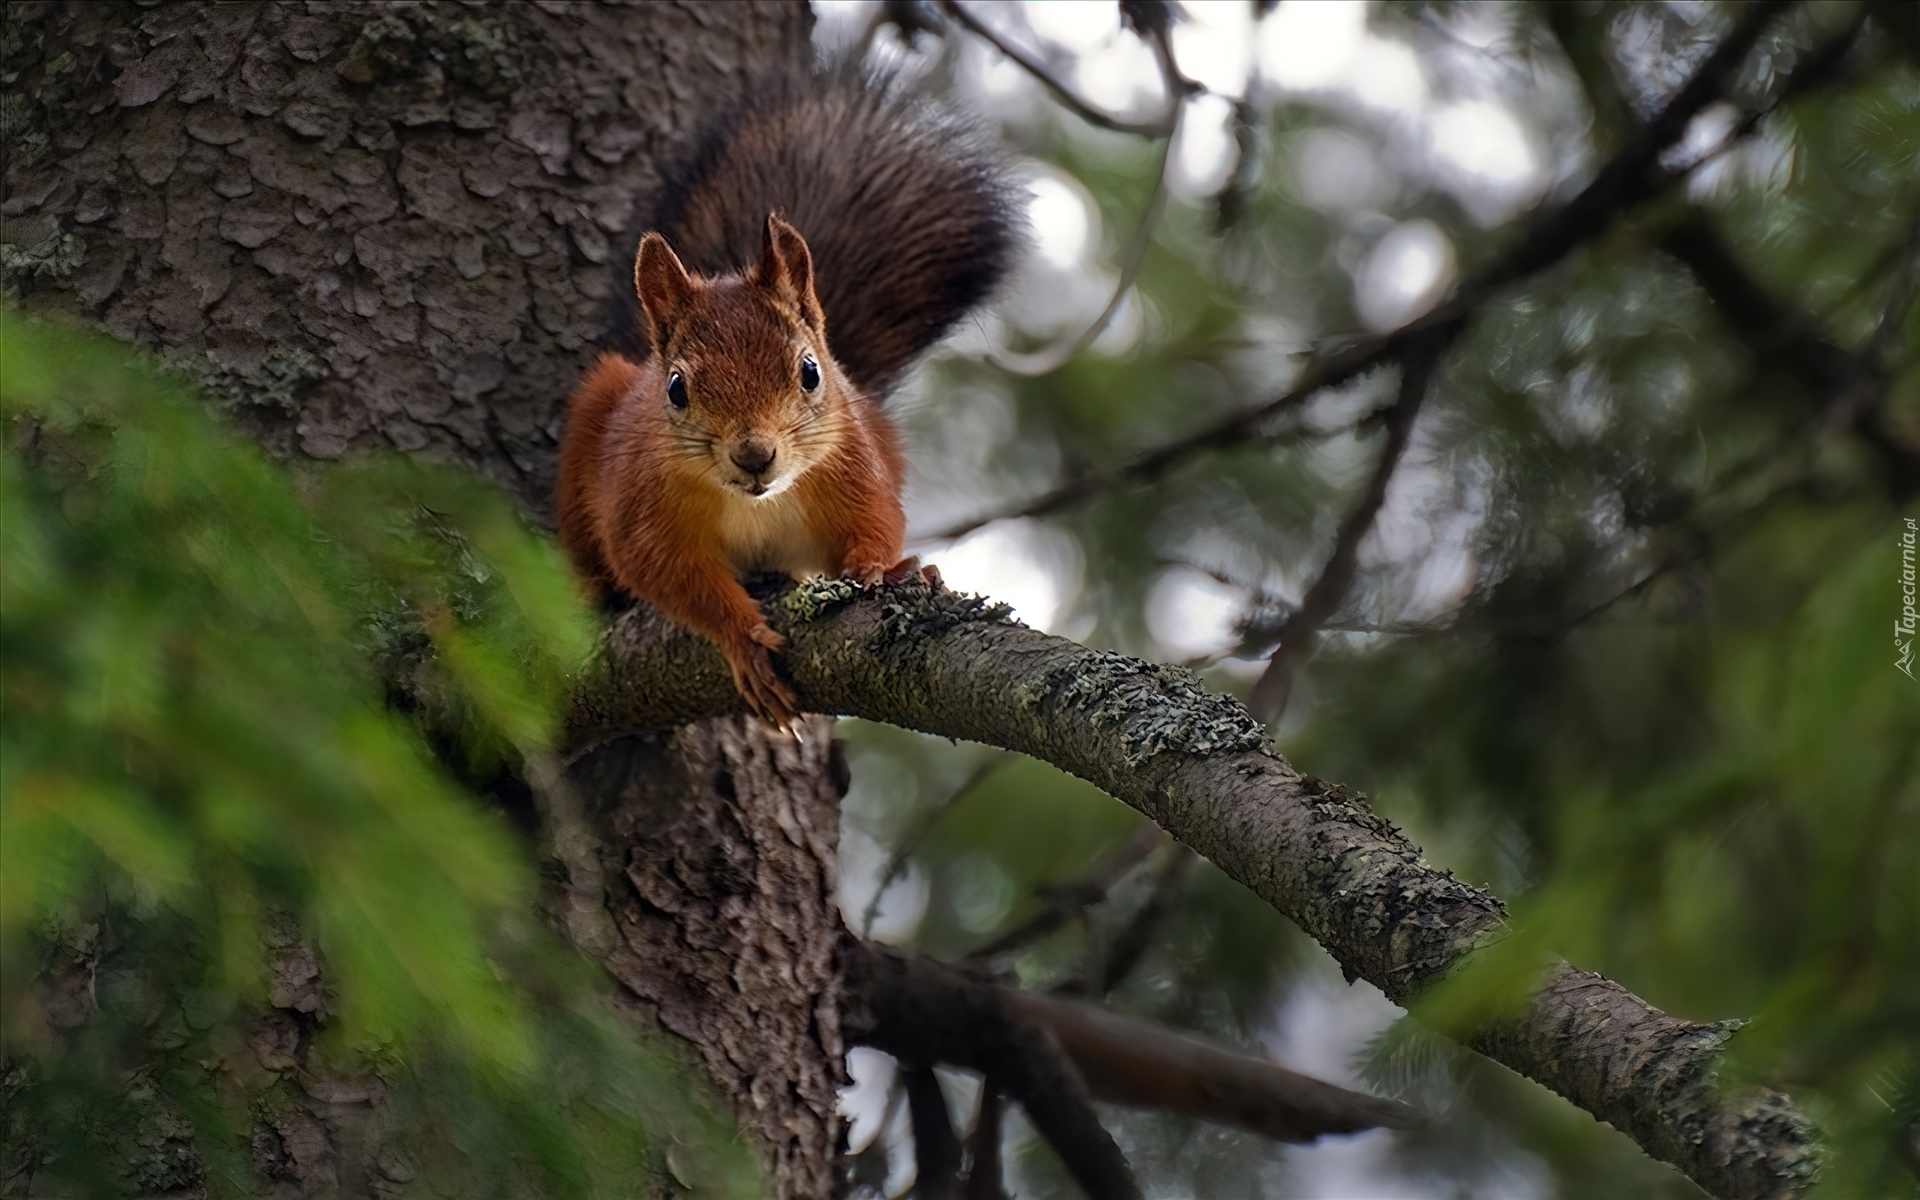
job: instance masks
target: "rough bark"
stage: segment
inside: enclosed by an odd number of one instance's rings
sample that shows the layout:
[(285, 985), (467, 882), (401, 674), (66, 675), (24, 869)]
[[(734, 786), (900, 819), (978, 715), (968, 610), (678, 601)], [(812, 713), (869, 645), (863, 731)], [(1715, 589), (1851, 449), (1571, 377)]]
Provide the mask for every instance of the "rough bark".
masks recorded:
[(706, 107), (735, 90), (750, 67), (808, 51), (809, 12), (803, 3), (629, 4), (558, 0), (481, 7), (391, 0), (250, 4), (9, 1), (0, 85), (5, 85), (5, 284), (29, 310), (77, 319), (152, 349), (232, 407), (235, 418), (277, 453), (331, 459), (357, 448), (390, 447), (469, 464), (545, 507), (562, 402), (606, 325), (638, 232), (632, 226)]
[[(1505, 911), (1498, 899), (1428, 864), (1417, 848), (1346, 788), (1302, 775), (1264, 743), (1262, 725), (1234, 700), (1203, 689), (1188, 671), (1140, 662), (1030, 630), (1004, 617), (1004, 609), (914, 583), (871, 589), (826, 581), (793, 589), (766, 607), (791, 643), (783, 658), (804, 708), (852, 715), (1028, 753), (1087, 780), (1138, 810), (1294, 920), (1331, 952), (1351, 978), (1364, 978), (1406, 1004), (1505, 933)], [(1613, 982), (1559, 962), (1525, 1010), (1483, 1027), (1471, 1044), (1618, 1128), (1718, 1196), (1743, 1199), (1793, 1195), (1809, 1181), (1817, 1161), (1813, 1130), (1786, 1096), (1763, 1088), (1724, 1094), (1715, 1084), (1716, 1065), (1733, 1026), (1690, 1022), (1661, 1012)], [(584, 746), (612, 732), (666, 725), (741, 708), (723, 662), (708, 644), (637, 608), (611, 626), (602, 675), (579, 691), (572, 719)]]
[(840, 797), (848, 777), (826, 718), (803, 721), (804, 741), (777, 735), (756, 720), (734, 716), (688, 726), (665, 738), (623, 738), (574, 763), (569, 778), (587, 801), (582, 817), (595, 835), (615, 937), (598, 957), (617, 980), (653, 1008), (661, 1024), (693, 1045), (713, 1078), (772, 1149), (775, 1181), (782, 1197), (823, 1197), (836, 1193), (836, 1156), (842, 1134), (835, 1093), (846, 1082), (841, 1024), (840, 949), (843, 932), (835, 900)]
[[(810, 10), (801, 2), (627, 4), (561, 0), (499, 5), (342, 0), (258, 4), (8, 1), (0, 62), (5, 160), (0, 253), (8, 299), (30, 312), (93, 326), (147, 348), (226, 405), (238, 424), (282, 457), (326, 459), (383, 446), (465, 464), (515, 490), (535, 513), (545, 510), (563, 401), (608, 326), (661, 165), (683, 154), (704, 113), (764, 64), (809, 54)], [(582, 864), (611, 845), (612, 932), (597, 895), (559, 910), (560, 925), (601, 951), (618, 979), (684, 1037), (768, 1142), (783, 1195), (828, 1196), (838, 1131), (831, 1101), (841, 1068), (833, 954), (839, 931), (831, 900), (837, 793), (821, 747), (800, 754), (725, 720), (582, 762), (591, 817), (616, 824), (625, 844), (576, 828), (558, 858)], [(390, 1135), (381, 1097), (308, 1069), (303, 1049), (318, 1017), (292, 1006), (264, 1017), (255, 1046), (235, 1048), (218, 1066), (264, 1097), (253, 1134), (255, 1181), (263, 1194), (378, 1194), (414, 1171)], [(190, 1121), (164, 1112), (135, 1124), (150, 1152), (126, 1165), (143, 1186), (188, 1195), (206, 1174)], [(680, 781), (615, 787), (613, 762)], [(92, 981), (98, 948), (66, 974)]]
[[(152, 1074), (169, 1070), (192, 1076), (191, 1083), (253, 1117), (238, 1147), (227, 1137), (226, 1153), (238, 1152), (260, 1195), (283, 1198), (399, 1195), (421, 1172), (418, 1117), (392, 1102), (393, 1077), (373, 1063), (329, 1061), (314, 1051), (316, 1036), (331, 1022), (334, 1006), (317, 950), (284, 915), (269, 921), (264, 949), (269, 973), (266, 1010), (236, 1018), (219, 996), (181, 986), (177, 943), (149, 939), (139, 916), (108, 906), (72, 920), (58, 935), (34, 1000), (50, 1042), (71, 1052), (121, 1054), (130, 1085), (117, 1097), (94, 1097), (95, 1137), (87, 1149), (107, 1189), (127, 1188), (130, 1194), (197, 1200), (217, 1189), (218, 1153), (177, 1098), (178, 1076), (173, 1089), (152, 1086)], [(37, 1172), (49, 1154), (60, 1152), (36, 1121), (28, 1092), (61, 1084), (45, 1078), (47, 1061), (8, 1061), (0, 1087), (6, 1157), (0, 1195), (24, 1198), (51, 1194)], [(75, 1046), (89, 1032), (106, 1036)]]

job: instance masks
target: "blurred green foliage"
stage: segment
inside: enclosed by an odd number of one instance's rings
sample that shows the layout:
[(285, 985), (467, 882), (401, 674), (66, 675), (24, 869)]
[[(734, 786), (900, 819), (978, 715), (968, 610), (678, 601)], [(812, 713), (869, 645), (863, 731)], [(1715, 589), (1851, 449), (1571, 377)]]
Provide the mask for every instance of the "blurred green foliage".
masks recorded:
[[(1843, 401), (1759, 355), (1789, 331), (1741, 331), (1660, 239), (1675, 223), (1701, 214), (1772, 300), (1879, 373), (1861, 399), (1911, 454), (1920, 447), (1920, 310), (1909, 301), (1920, 215), (1920, 49), (1891, 8), (1878, 8), (1837, 77), (1758, 120), (1752, 137), (1614, 221), (1563, 262), (1491, 299), (1447, 355), (1348, 595), (1274, 735), (1301, 768), (1360, 789), (1443, 866), (1507, 899), (1519, 931), (1496, 959), (1433, 998), (1423, 1015), (1447, 1028), (1498, 1005), (1544, 954), (1562, 954), (1686, 1018), (1742, 1021), (1724, 1077), (1788, 1089), (1831, 1140), (1820, 1197), (1914, 1196), (1920, 1131), (1920, 689), (1894, 666), (1902, 523), (1920, 508), (1850, 426)], [(1405, 50), (1425, 85), (1420, 102), (1386, 113), (1351, 82), (1293, 89), (1248, 85), (1259, 137), (1243, 190), (1175, 198), (1128, 302), (1141, 319), (1046, 377), (1002, 372), (973, 349), (937, 364), (930, 403), (911, 409), (923, 530), (999, 510), (1285, 392), (1302, 355), (1359, 333), (1362, 265), (1389, 232), (1426, 220), (1442, 231), (1466, 277), (1515, 242), (1534, 212), (1489, 217), (1435, 167), (1432, 114), (1472, 101), (1503, 107), (1531, 136), (1549, 209), (1572, 194), (1726, 31), (1737, 5), (1534, 4), (1369, 5), (1364, 38)], [(1571, 1105), (1403, 1019), (1247, 893), (1201, 866), (1153, 922), (1150, 949), (1109, 997), (1117, 1006), (1316, 1064), (1317, 1043), (1344, 1042), (1353, 1077), (1414, 1100), (1437, 1118), (1427, 1130), (1305, 1152), (1147, 1114), (1117, 1114), (1122, 1142), (1150, 1189), (1189, 1195), (1699, 1197), (1695, 1187)], [(1044, 519), (1037, 557), (1066, 597), (1051, 627), (1129, 653), (1195, 661), (1215, 686), (1243, 692), (1259, 668), (1236, 638), (1301, 599), (1370, 472), (1381, 436), (1367, 415), (1393, 396), (1390, 368), (1322, 396), (1240, 444), (1192, 455), (1154, 482), (1098, 491)], [(978, 950), (1089, 873), (1127, 836), (1126, 813), (1069, 781), (991, 774), (950, 800), (973, 751), (859, 728), (849, 829), (873, 832), (882, 864), (909, 847), (883, 912), (920, 911), (889, 934), (948, 955)], [(1148, 191), (1149, 145), (1079, 123), (1033, 87), (987, 77), (988, 53), (929, 43), (903, 57), (999, 115), (1019, 152), (1084, 188), (1101, 231), (1087, 270), (1111, 280)], [(1046, 939), (992, 960), (1031, 984), (1084, 988), (1146, 902), (1159, 861), (1150, 857)], [(1734, 112), (1762, 105), (1797, 57), (1862, 17), (1856, 5), (1800, 5), (1770, 29), (1728, 95)], [(1100, 79), (1096, 37), (1069, 45), (1007, 8), (996, 15), (1069, 81)], [(1067, 1195), (1046, 1150), (1023, 1133), (1019, 1181), (1032, 1195)], [(1024, 349), (1047, 338), (1016, 327), (988, 337)], [(1080, 849), (1044, 857), (1028, 843), (1048, 837)], [(1002, 914), (986, 929), (956, 918), (976, 910)], [(1358, 182), (1330, 200), (1336, 167)], [(1069, 818), (1094, 841), (1054, 833)]]
[[(503, 815), (472, 792), (558, 737), (563, 690), (584, 661), (592, 627), (551, 541), (528, 530), (505, 497), (465, 475), (391, 456), (296, 472), (214, 424), (206, 404), (105, 341), (7, 316), (0, 338), (0, 409), (15, 431), (4, 461), (4, 572), (0, 574), (0, 650), (6, 718), (0, 748), (0, 953), (4, 954), (8, 1171), (51, 1151), (42, 1172), (96, 1196), (206, 1186), (218, 1194), (251, 1194), (248, 1138), (260, 1113), (298, 1105), (299, 1088), (353, 1079), (390, 1096), (395, 1179), (424, 1171), (451, 1195), (626, 1195), (667, 1138), (682, 1141), (716, 1194), (755, 1191), (754, 1174), (692, 1096), (678, 1068), (606, 1006), (600, 980), (538, 921), (534, 855)], [(186, 1120), (199, 1154), (168, 1138)]]

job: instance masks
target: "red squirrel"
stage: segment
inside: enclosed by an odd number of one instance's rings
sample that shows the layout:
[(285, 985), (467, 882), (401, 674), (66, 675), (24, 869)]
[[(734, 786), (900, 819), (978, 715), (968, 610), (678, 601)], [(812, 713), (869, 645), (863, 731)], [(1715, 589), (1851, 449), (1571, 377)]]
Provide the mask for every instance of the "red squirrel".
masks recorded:
[(717, 643), (750, 710), (779, 727), (791, 728), (797, 703), (771, 657), (785, 645), (740, 582), (759, 571), (878, 582), (902, 560), (904, 464), (899, 434), (880, 401), (920, 354), (992, 291), (1014, 246), (1010, 191), (1000, 158), (965, 125), (881, 79), (798, 73), (753, 86), (708, 128), (690, 162), (673, 172), (636, 254), (633, 288), (639, 306), (569, 400), (556, 495), (561, 541), (591, 589), (623, 592)]

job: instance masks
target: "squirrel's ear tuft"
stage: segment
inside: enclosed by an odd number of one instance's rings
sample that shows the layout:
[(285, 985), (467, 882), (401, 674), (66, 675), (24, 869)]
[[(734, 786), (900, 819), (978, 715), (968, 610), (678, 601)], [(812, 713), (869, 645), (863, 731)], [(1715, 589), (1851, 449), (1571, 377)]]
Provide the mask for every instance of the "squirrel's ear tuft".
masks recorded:
[(648, 232), (641, 241), (635, 263), (635, 289), (651, 330), (650, 341), (657, 351), (664, 349), (671, 328), (677, 321), (693, 295), (696, 285), (664, 238), (658, 232)]
[(803, 236), (776, 213), (769, 213), (765, 228), (762, 260), (752, 276), (756, 284), (773, 292), (785, 303), (796, 310), (799, 318), (817, 333), (824, 335), (824, 313), (815, 293), (811, 255)]

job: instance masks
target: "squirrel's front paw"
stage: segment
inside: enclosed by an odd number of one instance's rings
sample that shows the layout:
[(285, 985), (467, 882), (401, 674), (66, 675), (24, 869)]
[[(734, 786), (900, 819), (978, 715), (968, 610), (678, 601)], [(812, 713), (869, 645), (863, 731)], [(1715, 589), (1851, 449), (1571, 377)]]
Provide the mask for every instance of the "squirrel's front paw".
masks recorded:
[(775, 672), (771, 651), (783, 648), (786, 643), (785, 637), (763, 624), (748, 632), (747, 639), (722, 648), (730, 666), (736, 688), (754, 714), (785, 732), (791, 732), (799, 715), (797, 703), (791, 690)]
[(935, 586), (939, 586), (940, 578), (937, 569), (930, 565), (923, 567), (918, 556), (909, 556), (887, 567), (877, 563), (848, 567), (843, 573), (843, 578), (869, 586), (902, 583), (917, 576)]

